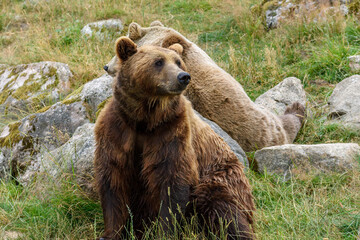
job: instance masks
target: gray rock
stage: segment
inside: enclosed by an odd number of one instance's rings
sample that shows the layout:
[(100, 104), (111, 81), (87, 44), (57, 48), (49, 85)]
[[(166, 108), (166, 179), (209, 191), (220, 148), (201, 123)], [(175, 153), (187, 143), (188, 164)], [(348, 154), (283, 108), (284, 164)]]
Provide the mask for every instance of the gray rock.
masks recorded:
[(101, 38), (105, 37), (107, 33), (111, 32), (114, 33), (118, 33), (122, 31), (123, 29), (123, 25), (120, 19), (110, 19), (108, 20), (104, 20), (87, 24), (81, 31), (82, 34), (91, 37), (93, 34)]
[(349, 65), (352, 71), (355, 72), (359, 72), (360, 68), (360, 55), (356, 55), (348, 57), (349, 61)]
[(37, 158), (28, 169), (24, 175), (20, 177), (20, 182), (25, 185), (37, 174), (44, 176), (48, 175), (56, 179), (61, 179), (62, 176), (72, 174), (77, 184), (82, 187), (85, 191), (93, 196), (95, 192), (93, 184), (93, 177), (94, 173), (93, 168), (93, 163), (95, 147), (94, 132), (94, 124), (88, 123), (77, 128), (72, 137), (62, 146), (52, 151), (45, 151), (41, 154)]
[(275, 28), (279, 26), (283, 20), (296, 19), (301, 19), (310, 15), (313, 16), (314, 22), (321, 20), (326, 20), (328, 16), (338, 12), (346, 16), (349, 12), (346, 1), (340, 1), (340, 4), (330, 0), (319, 1), (315, 0), (311, 1), (305, 1), (283, 0), (277, 1), (263, 1), (259, 7), (261, 8), (257, 11), (263, 16), (267, 28), (271, 29)]
[(107, 99), (112, 96), (112, 87), (113, 77), (107, 74), (104, 74), (104, 75), (89, 82), (85, 84), (81, 91), (78, 95), (74, 95), (69, 98), (70, 99), (80, 98), (82, 102), (86, 102), (91, 108), (95, 113), (98, 109), (99, 104), (100, 104)]
[(9, 164), (8, 164), (4, 155), (1, 151), (0, 153), (0, 178), (1, 180), (1, 175), (6, 175), (4, 174), (9, 172)]
[(16, 174), (26, 182), (31, 176), (30, 172), (39, 169), (35, 160), (45, 152), (51, 151), (59, 147), (69, 139), (78, 127), (88, 123), (91, 119), (95, 119), (94, 113), (98, 110), (98, 105), (107, 99), (112, 95), (112, 84), (113, 78), (107, 74), (93, 80), (76, 90), (61, 102), (56, 103), (44, 112), (30, 115), (18, 122), (11, 124), (4, 128), (0, 135), (0, 151), (4, 151), (6, 169), (4, 166), (4, 171), (0, 171), (0, 179), (10, 168), (9, 164), (16, 166), (21, 170)]
[(238, 143), (233, 139), (223, 130), (214, 122), (202, 116), (201, 114), (194, 110), (197, 115), (211, 127), (214, 131), (216, 133), (221, 137), (222, 137), (227, 144), (228, 144), (239, 160), (247, 169), (249, 166), (248, 160), (245, 153)]
[(347, 126), (356, 128), (360, 129), (360, 75), (355, 75), (345, 79), (336, 85), (335, 89), (330, 97), (328, 102), (330, 111), (329, 116), (330, 119), (343, 124)]
[[(4, 154), (7, 164), (12, 164), (14, 175), (18, 175), (23, 173), (35, 158), (36, 159), (38, 154), (45, 150), (50, 151), (59, 147), (67, 141), (79, 126), (89, 122), (87, 111), (81, 102), (75, 102), (67, 105), (59, 102), (55, 104), (49, 109), (42, 113), (31, 114), (20, 121), (11, 124), (4, 128), (0, 136), (0, 151)], [(4, 176), (5, 172), (0, 172), (0, 178)], [(9, 169), (10, 165), (6, 168)]]
[(55, 62), (37, 62), (39, 63), (24, 64), (6, 68), (2, 70), (0, 68), (0, 106), (5, 107), (10, 111), (12, 109), (22, 109), (27, 107), (32, 104), (41, 106), (43, 100), (56, 102), (61, 94), (66, 95), (70, 90), (70, 81), (73, 76), (67, 64)]
[(352, 143), (338, 143), (334, 144), (304, 145), (296, 145), (292, 144), (279, 146), (267, 147), (255, 152), (254, 159), (258, 169), (262, 173), (266, 171), (272, 174), (274, 173), (283, 177), (284, 181), (288, 179), (293, 175), (297, 175), (322, 172), (337, 172), (342, 173), (359, 167), (359, 163), (357, 160), (360, 154), (360, 148), (358, 144)]
[(255, 103), (269, 110), (278, 115), (284, 114), (286, 107), (291, 104), (295, 102), (299, 102), (305, 106), (306, 102), (306, 94), (304, 90), (303, 86), (300, 80), (294, 77), (290, 77), (285, 79), (280, 83), (260, 96), (255, 100)]

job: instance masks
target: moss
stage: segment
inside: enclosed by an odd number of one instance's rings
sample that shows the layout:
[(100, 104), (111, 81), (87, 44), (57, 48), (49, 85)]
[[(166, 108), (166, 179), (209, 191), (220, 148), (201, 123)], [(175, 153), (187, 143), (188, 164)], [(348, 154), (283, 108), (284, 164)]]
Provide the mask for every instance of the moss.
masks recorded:
[(35, 112), (38, 113), (42, 113), (48, 110), (51, 106), (46, 106), (42, 108)]
[(55, 67), (51, 66), (49, 66), (49, 71), (46, 75), (50, 77), (55, 76), (57, 77), (57, 69)]
[(101, 111), (110, 100), (111, 98), (110, 96), (109, 98), (100, 103), (97, 108), (96, 115), (96, 119), (97, 119)]
[(10, 147), (17, 143), (21, 141), (23, 137), (21, 135), (19, 129), (20, 124), (21, 126), (21, 122), (19, 121), (8, 125), (9, 129), (9, 134), (6, 136), (2, 138), (0, 138), (0, 147)]
[(82, 91), (84, 86), (82, 86), (80, 87), (67, 96), (63, 101), (60, 102), (63, 104), (68, 105), (70, 104), (81, 100), (80, 95), (80, 94)]
[(352, 14), (358, 14), (360, 10), (360, 1), (358, 0), (355, 0), (351, 1), (348, 5), (349, 13)]
[(269, 1), (265, 2), (262, 6), (263, 11), (262, 11), (264, 15), (266, 11), (269, 10), (274, 10), (278, 8), (280, 6), (278, 2), (280, 1), (277, 0), (272, 0), (274, 1)]
[(11, 94), (12, 93), (8, 90), (3, 90), (0, 94), (0, 104), (3, 104), (6, 100)]

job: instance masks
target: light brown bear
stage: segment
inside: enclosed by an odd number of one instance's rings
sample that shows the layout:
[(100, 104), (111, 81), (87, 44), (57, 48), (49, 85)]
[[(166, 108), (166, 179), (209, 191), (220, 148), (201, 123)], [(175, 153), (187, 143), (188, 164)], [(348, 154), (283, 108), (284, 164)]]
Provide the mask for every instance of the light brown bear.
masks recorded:
[[(131, 23), (129, 26), (128, 36), (139, 46), (148, 45), (167, 47), (175, 43), (181, 44), (184, 48), (182, 57), (192, 78), (191, 82), (184, 93), (192, 103), (193, 107), (203, 116), (215, 122), (233, 138), (234, 138), (245, 151), (252, 151), (268, 146), (287, 144), (293, 142), (301, 126), (303, 120), (305, 109), (303, 105), (299, 103), (295, 103), (289, 106), (283, 116), (278, 116), (269, 111), (259, 107), (249, 98), (239, 83), (230, 75), (222, 69), (200, 48), (173, 29), (165, 27), (158, 21), (154, 21), (148, 28), (144, 28), (136, 23)], [(103, 67), (111, 74), (115, 74), (118, 58), (115, 56), (107, 66)]]
[(163, 227), (168, 230), (172, 228), (171, 211), (180, 222), (179, 208), (184, 216), (191, 216), (196, 211), (200, 221), (200, 227), (211, 230), (216, 234), (220, 234), (221, 224), (219, 217), (227, 222), (227, 239), (253, 239), (253, 212), (255, 208), (250, 186), (243, 170), (243, 166), (227, 144), (204, 122), (195, 114), (190, 102), (184, 97), (182, 93), (190, 81), (190, 76), (186, 71), (185, 65), (178, 54), (184, 50), (180, 44), (174, 44), (167, 49), (155, 46), (143, 46), (138, 49), (134, 42), (126, 37), (120, 37), (116, 43), (116, 52), (119, 59), (118, 74), (114, 81), (113, 97), (102, 111), (97, 120), (95, 130), (96, 143), (95, 160), (95, 176), (104, 216), (105, 229), (102, 239), (119, 239), (127, 236), (124, 227), (129, 220), (129, 209), (132, 214), (134, 227), (137, 237), (141, 239), (143, 232), (143, 223), (147, 224), (159, 216)]

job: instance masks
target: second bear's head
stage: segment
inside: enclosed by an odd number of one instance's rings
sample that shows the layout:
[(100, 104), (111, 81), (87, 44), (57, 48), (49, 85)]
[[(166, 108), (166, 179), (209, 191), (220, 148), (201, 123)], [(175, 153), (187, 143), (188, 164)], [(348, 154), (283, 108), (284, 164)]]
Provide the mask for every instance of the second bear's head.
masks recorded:
[(185, 65), (180, 56), (184, 48), (179, 44), (172, 45), (167, 49), (155, 46), (144, 46), (137, 48), (137, 45), (130, 39), (126, 37), (120, 37), (116, 42), (116, 53), (119, 60), (119, 69), (117, 77), (116, 87), (119, 87), (128, 93), (141, 97), (173, 96), (180, 95), (189, 83), (190, 81), (190, 76), (186, 71)]

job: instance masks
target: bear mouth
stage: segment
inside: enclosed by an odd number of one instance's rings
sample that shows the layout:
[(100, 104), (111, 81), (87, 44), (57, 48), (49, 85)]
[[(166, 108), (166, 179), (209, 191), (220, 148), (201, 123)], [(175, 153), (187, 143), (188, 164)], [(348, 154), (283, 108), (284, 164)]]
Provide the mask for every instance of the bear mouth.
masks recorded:
[(182, 94), (182, 93), (186, 88), (186, 86), (176, 86), (176, 88), (170, 89), (168, 89), (160, 87), (157, 88), (157, 94), (162, 95), (178, 95)]

